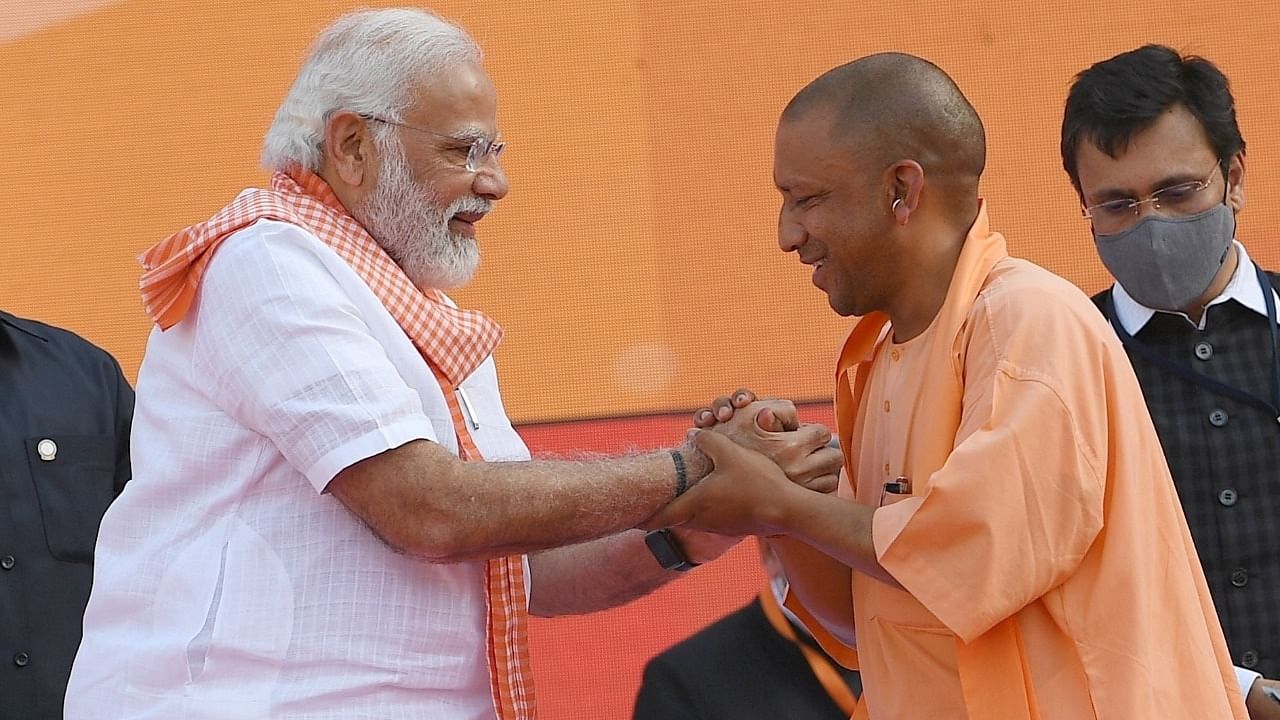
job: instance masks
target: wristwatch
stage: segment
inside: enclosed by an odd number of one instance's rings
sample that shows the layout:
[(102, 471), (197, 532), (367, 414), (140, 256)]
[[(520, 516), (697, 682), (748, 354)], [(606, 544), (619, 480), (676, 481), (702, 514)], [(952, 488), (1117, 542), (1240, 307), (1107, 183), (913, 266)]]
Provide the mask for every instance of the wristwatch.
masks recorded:
[(663, 569), (684, 572), (696, 567), (701, 563), (690, 561), (670, 529), (658, 529), (646, 533), (645, 542), (651, 553)]

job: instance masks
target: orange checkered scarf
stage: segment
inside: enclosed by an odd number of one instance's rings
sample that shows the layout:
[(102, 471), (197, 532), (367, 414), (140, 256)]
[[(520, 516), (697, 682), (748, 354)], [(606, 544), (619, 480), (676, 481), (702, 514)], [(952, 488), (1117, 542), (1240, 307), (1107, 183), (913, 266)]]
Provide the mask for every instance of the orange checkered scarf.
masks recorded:
[[(278, 220), (304, 227), (336, 252), (366, 282), (414, 344), (437, 378), (449, 405), (461, 457), (466, 460), (483, 460), (463, 418), (455, 388), (490, 355), (502, 336), (501, 328), (482, 313), (453, 308), (437, 292), (422, 293), (343, 206), (324, 180), (305, 169), (273, 174), (269, 190), (249, 189), (207, 221), (181, 230), (142, 254), (139, 259), (145, 270), (140, 283), (145, 310), (161, 329), (169, 329), (184, 317), (196, 296), (201, 278), (220, 241), (262, 219)], [(537, 716), (527, 645), (527, 594), (522, 556), (487, 560), (486, 600), (488, 609), (487, 642), (492, 695), (500, 720), (530, 720)]]

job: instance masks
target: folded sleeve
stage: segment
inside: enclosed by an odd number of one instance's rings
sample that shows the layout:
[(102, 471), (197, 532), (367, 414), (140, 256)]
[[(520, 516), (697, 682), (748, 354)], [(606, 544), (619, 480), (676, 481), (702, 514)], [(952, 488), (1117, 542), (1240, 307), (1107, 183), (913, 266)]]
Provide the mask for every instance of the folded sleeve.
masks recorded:
[[(1064, 581), (1076, 570), (1103, 527), (1105, 472), (1095, 450), (1105, 433), (1105, 397), (1098, 384), (1090, 388), (1092, 354), (1071, 346), (1093, 331), (1071, 318), (1038, 317), (1028, 310), (1004, 315), (986, 304), (976, 306), (963, 351), (964, 408), (953, 451), (920, 495), (877, 510), (873, 520), (873, 539), (879, 561), (888, 572), (962, 640), (971, 641)], [(1037, 306), (1023, 298), (1023, 308)]]
[(291, 465), (321, 493), (337, 472), (359, 461), (415, 439), (436, 439), (417, 392), (406, 383), (377, 337), (373, 335), (351, 295), (350, 281), (339, 280), (326, 266), (321, 254), (333, 252), (307, 231), (285, 223), (262, 221), (226, 239), (210, 263), (201, 286), (194, 315), (195, 329), (194, 376), (205, 382), (218, 405), (238, 422), (269, 439)]

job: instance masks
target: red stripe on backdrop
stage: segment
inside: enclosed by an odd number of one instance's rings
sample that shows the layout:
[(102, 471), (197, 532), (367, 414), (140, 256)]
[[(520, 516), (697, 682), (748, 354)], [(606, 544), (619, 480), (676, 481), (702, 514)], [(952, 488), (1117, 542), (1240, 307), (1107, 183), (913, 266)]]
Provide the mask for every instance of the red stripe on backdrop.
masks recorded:
[[(754, 542), (744, 542), (720, 560), (628, 605), (588, 616), (547, 619), (532, 618), (530, 624), (531, 657), (537, 685), (541, 720), (617, 720), (629, 718), (644, 665), (652, 656), (749, 601), (761, 588), (763, 579)], [(570, 456), (580, 452), (616, 454), (669, 447), (679, 443), (690, 423), (688, 413), (670, 415), (620, 418), (524, 426), (518, 429), (535, 457)], [(832, 407), (827, 403), (799, 406), (803, 421), (834, 424)]]

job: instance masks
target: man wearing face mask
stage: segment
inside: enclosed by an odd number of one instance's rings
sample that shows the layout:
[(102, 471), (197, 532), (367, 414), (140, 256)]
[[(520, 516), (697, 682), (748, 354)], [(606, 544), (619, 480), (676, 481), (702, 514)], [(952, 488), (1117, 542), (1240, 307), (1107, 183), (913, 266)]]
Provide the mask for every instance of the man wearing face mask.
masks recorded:
[(1280, 348), (1277, 344), (1278, 275), (1258, 268), (1236, 237), (1236, 215), (1244, 208), (1245, 144), (1238, 127), (1228, 80), (1210, 61), (1152, 44), (1096, 64), (1077, 76), (1066, 102), (1061, 145), (1064, 167), (1079, 194), (1101, 258), (1117, 283), (1094, 298), (1121, 339), (1133, 363), (1166, 454), (1253, 719), (1280, 717), (1280, 685), (1259, 676), (1280, 677), (1280, 619), (1275, 606), (1280, 593), (1280, 525), (1273, 522), (1280, 508)]

